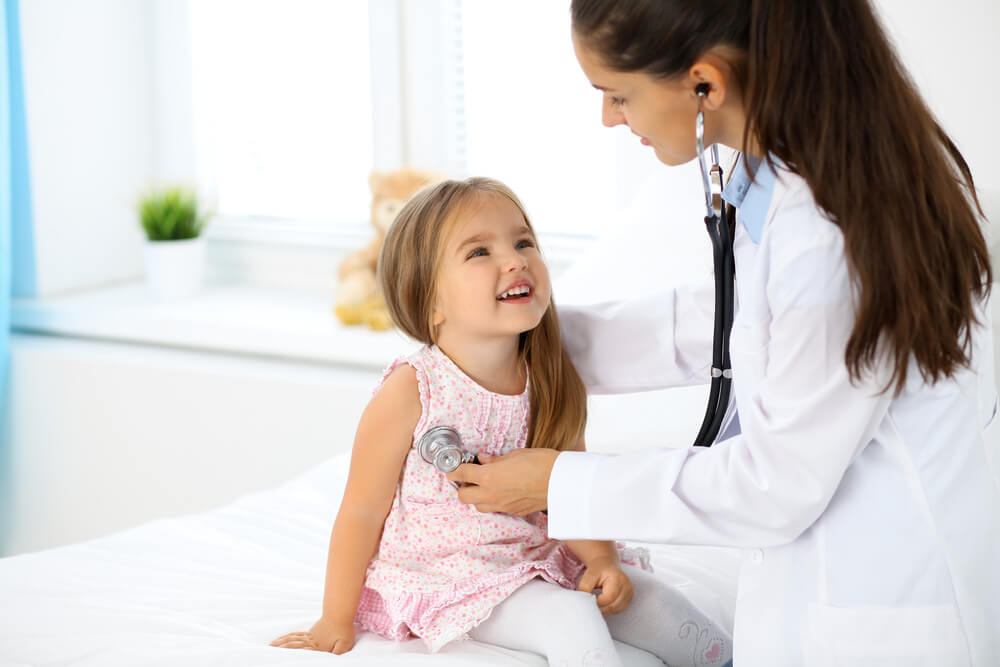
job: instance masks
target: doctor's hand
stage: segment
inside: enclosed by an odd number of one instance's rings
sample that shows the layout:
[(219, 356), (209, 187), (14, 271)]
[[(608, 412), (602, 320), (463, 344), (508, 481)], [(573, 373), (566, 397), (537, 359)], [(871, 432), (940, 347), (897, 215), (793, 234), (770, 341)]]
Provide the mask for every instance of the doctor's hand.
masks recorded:
[(474, 505), (481, 512), (501, 512), (523, 516), (546, 508), (549, 478), (559, 451), (545, 448), (519, 449), (502, 456), (495, 457), (479, 454), (480, 465), (464, 464), (446, 475), (449, 480), (465, 484), (457, 491), (461, 502)]

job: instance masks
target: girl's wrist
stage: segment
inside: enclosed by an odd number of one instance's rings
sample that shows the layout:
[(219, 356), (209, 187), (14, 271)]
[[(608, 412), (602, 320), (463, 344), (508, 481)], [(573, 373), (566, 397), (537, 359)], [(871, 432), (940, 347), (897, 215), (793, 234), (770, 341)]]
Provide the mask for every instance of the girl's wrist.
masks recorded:
[(324, 611), (318, 622), (327, 625), (340, 625), (353, 624), (357, 613), (340, 610), (332, 610), (328, 612)]
[(607, 553), (600, 553), (592, 555), (585, 564), (589, 567), (602, 566), (620, 566), (620, 560), (616, 548), (614, 551)]

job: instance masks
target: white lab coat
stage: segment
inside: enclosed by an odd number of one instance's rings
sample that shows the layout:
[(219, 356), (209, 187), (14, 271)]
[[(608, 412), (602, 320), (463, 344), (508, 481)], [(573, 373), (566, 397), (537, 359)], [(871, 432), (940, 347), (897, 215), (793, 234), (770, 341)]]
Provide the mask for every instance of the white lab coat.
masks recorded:
[[(550, 535), (559, 538), (630, 539), (679, 544), (725, 545), (746, 548), (738, 588), (734, 633), (734, 663), (739, 667), (929, 665), (1000, 666), (1000, 487), (991, 461), (997, 406), (989, 312), (974, 331), (973, 365), (949, 380), (926, 386), (912, 363), (903, 394), (879, 393), (888, 377), (884, 363), (862, 383), (851, 383), (844, 361), (845, 345), (854, 322), (842, 233), (820, 212), (804, 180), (782, 169), (776, 182), (759, 246), (738, 223), (734, 246), (738, 305), (731, 340), (734, 404), (720, 440), (711, 448), (651, 449), (618, 456), (563, 452), (553, 469), (548, 494)], [(635, 391), (705, 381), (711, 357), (712, 284), (627, 302), (560, 310), (565, 343), (590, 391), (598, 393)]]

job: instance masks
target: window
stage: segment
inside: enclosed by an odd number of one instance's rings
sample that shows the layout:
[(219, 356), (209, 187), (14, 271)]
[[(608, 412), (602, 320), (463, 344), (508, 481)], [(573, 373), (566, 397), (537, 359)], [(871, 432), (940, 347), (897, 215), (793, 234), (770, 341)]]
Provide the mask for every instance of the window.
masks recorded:
[(369, 202), (367, 177), (372, 165), (372, 119), (368, 3), (357, 0), (330, 2), (323, 0), (200, 0), (189, 3), (196, 141), (199, 181), (213, 193), (217, 215), (223, 218), (268, 218), (315, 222), (357, 223), (367, 219)]
[(217, 221), (251, 221), (236, 236), (271, 224), (281, 238), (305, 239), (351, 225), (357, 235), (368, 218), (370, 169), (410, 164), (457, 175), (489, 175), (504, 181), (522, 198), (537, 229), (545, 235), (557, 234), (573, 247), (571, 236), (594, 237), (628, 201), (649, 171), (650, 161), (626, 129), (609, 130), (600, 124), (600, 94), (591, 87), (576, 63), (570, 38), (568, 1), (511, 0), (500, 5), (482, 0), (201, 0), (189, 4), (198, 181), (216, 196)]
[(601, 221), (609, 219), (617, 203), (617, 134), (600, 124), (600, 94), (592, 88), (576, 62), (571, 43), (568, 1), (509, 0), (501, 5), (479, 0), (462, 0), (467, 166), (469, 173), (493, 176), (503, 180), (522, 198), (536, 228), (549, 232), (596, 234)]

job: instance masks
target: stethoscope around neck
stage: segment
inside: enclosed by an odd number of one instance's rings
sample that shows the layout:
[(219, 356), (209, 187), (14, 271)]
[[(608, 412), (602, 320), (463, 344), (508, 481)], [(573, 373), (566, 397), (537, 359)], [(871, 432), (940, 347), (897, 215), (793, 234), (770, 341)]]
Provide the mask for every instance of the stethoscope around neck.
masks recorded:
[[(715, 298), (711, 381), (708, 401), (702, 424), (694, 442), (694, 446), (711, 446), (719, 434), (729, 401), (732, 379), (729, 342), (734, 312), (734, 280), (735, 270), (730, 223), (734, 220), (732, 208), (726, 206), (722, 198), (723, 176), (717, 144), (711, 146), (713, 164), (710, 168), (705, 160), (703, 103), (709, 92), (709, 84), (703, 83), (697, 86), (698, 112), (696, 118), (696, 145), (705, 194), (706, 214), (704, 221), (712, 243), (715, 284)], [(430, 429), (422, 435), (418, 443), (418, 450), (422, 459), (443, 473), (451, 472), (464, 463), (479, 463), (476, 455), (465, 450), (459, 434), (454, 428), (442, 425)]]
[(704, 139), (704, 122), (703, 103), (709, 92), (709, 83), (697, 84), (695, 91), (698, 99), (698, 112), (696, 118), (696, 145), (705, 194), (706, 214), (704, 221), (712, 243), (715, 284), (715, 294), (713, 348), (710, 391), (703, 422), (694, 442), (695, 446), (711, 446), (717, 437), (728, 406), (732, 381), (732, 373), (729, 348), (729, 342), (734, 312), (734, 278), (735, 272), (732, 237), (733, 210), (722, 200), (723, 180), (723, 171), (720, 165), (718, 146), (714, 143), (711, 147), (713, 164), (710, 168), (706, 162)]

